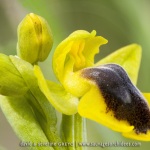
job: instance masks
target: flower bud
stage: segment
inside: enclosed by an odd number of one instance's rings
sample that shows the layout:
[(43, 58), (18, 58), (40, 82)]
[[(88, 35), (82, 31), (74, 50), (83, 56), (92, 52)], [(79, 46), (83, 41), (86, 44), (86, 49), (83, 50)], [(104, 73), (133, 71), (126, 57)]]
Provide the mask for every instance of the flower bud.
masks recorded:
[(3, 55), (5, 54), (0, 54), (0, 94), (7, 96), (16, 96), (23, 95), (27, 92), (28, 88), (26, 85), (26, 84), (23, 79), (19, 72), (13, 64), (9, 57), (10, 56)]
[(30, 13), (25, 17), (19, 25), (18, 28), (18, 35), (17, 52), (18, 56), (23, 59), (33, 64), (39, 61), (44, 61), (48, 56), (53, 44), (53, 40), (51, 30), (48, 24), (45, 19), (39, 16), (32, 13)]

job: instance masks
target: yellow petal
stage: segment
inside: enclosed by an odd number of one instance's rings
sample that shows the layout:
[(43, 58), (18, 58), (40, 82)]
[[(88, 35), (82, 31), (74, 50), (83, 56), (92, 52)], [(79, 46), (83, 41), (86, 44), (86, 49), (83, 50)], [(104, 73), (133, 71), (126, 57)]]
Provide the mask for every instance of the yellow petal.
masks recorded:
[(150, 93), (143, 93), (143, 95), (147, 101), (149, 106), (150, 106)]
[(53, 69), (56, 75), (60, 82), (62, 82), (63, 77), (65, 73), (64, 74), (65, 67), (66, 69), (66, 64), (73, 60), (74, 62), (72, 65), (73, 71), (77, 71), (85, 67), (92, 66), (94, 63), (94, 58), (95, 54), (99, 52), (99, 46), (107, 43), (107, 40), (100, 36), (94, 36), (96, 35), (96, 31), (93, 31), (90, 33), (86, 31), (82, 30), (79, 30), (74, 32), (64, 40), (58, 45), (53, 56)]
[(34, 68), (34, 72), (38, 80), (38, 83), (41, 90), (50, 102), (54, 107), (56, 109), (60, 112), (64, 113), (62, 114), (71, 115), (77, 113), (78, 100), (79, 99), (73, 96), (69, 93), (66, 92), (64, 88), (60, 85), (49, 81), (45, 82), (47, 81), (45, 80), (43, 75), (39, 67), (35, 65)]
[(122, 132), (128, 132), (132, 131), (134, 127), (129, 125), (128, 122), (124, 121), (120, 121), (115, 118), (113, 112), (111, 111), (107, 112), (107, 107), (105, 103), (105, 101), (102, 95), (99, 90), (96, 86), (97, 85), (93, 85), (93, 87), (82, 97), (78, 106), (78, 113), (82, 116), (88, 118), (106, 126), (110, 128), (115, 131)]
[(122, 134), (124, 137), (133, 139), (143, 141), (150, 141), (150, 132), (149, 130), (146, 134), (142, 133), (136, 134), (134, 130), (128, 133), (122, 133)]

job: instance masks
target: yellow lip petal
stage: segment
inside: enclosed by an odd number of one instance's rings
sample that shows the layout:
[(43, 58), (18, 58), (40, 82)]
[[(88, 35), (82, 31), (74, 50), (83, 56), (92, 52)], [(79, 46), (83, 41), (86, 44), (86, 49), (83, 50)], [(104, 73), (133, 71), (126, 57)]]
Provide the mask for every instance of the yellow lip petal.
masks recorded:
[(147, 101), (149, 106), (150, 106), (150, 93), (143, 93), (143, 95)]
[(135, 130), (132, 131), (128, 133), (122, 133), (122, 134), (124, 137), (133, 139), (143, 141), (150, 141), (150, 131), (149, 131), (145, 134), (143, 133), (137, 134), (133, 131)]
[(120, 121), (116, 119), (111, 111), (107, 112), (106, 111), (106, 106), (105, 101), (101, 94), (96, 86), (93, 85), (93, 86), (81, 99), (78, 106), (78, 113), (82, 116), (88, 118), (106, 126), (110, 128), (115, 131), (122, 132), (128, 132), (132, 131), (134, 127), (129, 125), (126, 121)]

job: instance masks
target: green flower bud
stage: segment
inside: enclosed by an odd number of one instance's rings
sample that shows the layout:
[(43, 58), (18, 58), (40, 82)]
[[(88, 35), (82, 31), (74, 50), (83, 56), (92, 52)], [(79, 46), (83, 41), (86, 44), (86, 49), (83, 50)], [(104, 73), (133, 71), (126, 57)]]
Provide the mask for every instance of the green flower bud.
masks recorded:
[(17, 52), (18, 56), (23, 59), (33, 64), (39, 61), (44, 61), (48, 56), (53, 44), (53, 40), (51, 30), (46, 20), (43, 18), (39, 16), (32, 13), (30, 13), (25, 17), (19, 25), (18, 28), (18, 35)]
[(0, 54), (0, 94), (7, 96), (17, 96), (25, 94), (27, 92), (28, 88), (26, 85), (26, 84), (23, 79), (19, 72), (13, 64), (9, 57), (9, 56), (2, 54)]

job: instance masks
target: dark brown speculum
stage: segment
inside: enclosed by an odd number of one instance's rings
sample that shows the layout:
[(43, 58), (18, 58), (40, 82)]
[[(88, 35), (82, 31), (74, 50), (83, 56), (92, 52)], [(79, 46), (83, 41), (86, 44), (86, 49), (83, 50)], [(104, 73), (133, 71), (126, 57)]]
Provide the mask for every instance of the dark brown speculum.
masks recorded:
[(83, 70), (82, 75), (83, 77), (88, 79), (94, 81), (97, 85), (105, 100), (106, 106), (107, 104), (106, 113), (111, 110), (114, 114), (114, 117), (119, 120), (125, 120), (129, 122), (129, 124), (134, 126), (134, 129), (137, 134), (140, 133), (144, 133), (146, 134), (148, 129), (150, 129), (150, 110), (148, 104), (143, 96), (140, 92), (132, 83), (124, 69), (120, 66), (115, 64), (108, 64), (93, 68), (87, 68)]

